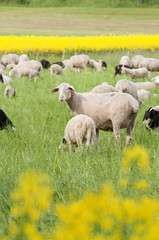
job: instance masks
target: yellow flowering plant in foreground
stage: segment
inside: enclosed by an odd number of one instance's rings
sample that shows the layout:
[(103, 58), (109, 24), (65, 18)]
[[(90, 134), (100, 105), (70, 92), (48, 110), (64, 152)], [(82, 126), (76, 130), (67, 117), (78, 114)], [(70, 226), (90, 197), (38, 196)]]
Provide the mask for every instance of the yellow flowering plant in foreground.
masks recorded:
[[(130, 198), (123, 198), (117, 195), (112, 184), (108, 184), (103, 187), (100, 193), (88, 193), (81, 199), (66, 205), (60, 205), (56, 206), (56, 210), (59, 220), (53, 228), (52, 233), (43, 233), (38, 230), (38, 221), (42, 212), (50, 208), (52, 192), (49, 186), (49, 180), (47, 176), (35, 173), (36, 172), (26, 172), (20, 179), (18, 188), (11, 194), (11, 197), (14, 202), (11, 212), (11, 219), (9, 226), (8, 236), (1, 239), (6, 240), (49, 240), (109, 240), (159, 240), (159, 200), (146, 196), (142, 196), (138, 201)], [(123, 160), (122, 161), (122, 168), (128, 168), (135, 158), (139, 165), (145, 172), (145, 169), (149, 169), (148, 156), (147, 151), (140, 146), (137, 146), (133, 148), (129, 148), (125, 151)], [(140, 190), (141, 185), (145, 187), (145, 182), (144, 178), (141, 182), (137, 181), (136, 184)], [(145, 174), (149, 174), (151, 172), (146, 170)]]
[(7, 53), (18, 53), (37, 52), (37, 51), (45, 53), (57, 53), (62, 52), (65, 50), (70, 52), (77, 51), (75, 52), (86, 51), (96, 51), (119, 50), (139, 50), (137, 49), (146, 50), (150, 50), (155, 51), (153, 50), (159, 49), (159, 35), (127, 35), (123, 36), (97, 36), (75, 37), (73, 36), (69, 37), (49, 36), (51, 37), (37, 36), (0, 36), (0, 52)]

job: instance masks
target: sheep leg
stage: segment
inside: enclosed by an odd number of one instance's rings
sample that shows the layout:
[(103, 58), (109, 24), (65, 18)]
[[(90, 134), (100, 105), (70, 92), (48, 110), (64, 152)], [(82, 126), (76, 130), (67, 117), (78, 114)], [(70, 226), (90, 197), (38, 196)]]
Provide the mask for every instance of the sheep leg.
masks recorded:
[(96, 140), (99, 147), (99, 129), (96, 129)]
[(38, 81), (37, 80), (37, 76), (35, 76), (34, 82)]
[(118, 127), (114, 127), (113, 130), (115, 137), (115, 146), (117, 147), (120, 136), (120, 128)]
[(132, 121), (127, 129), (126, 145), (127, 147), (130, 142), (132, 138), (132, 133), (135, 123), (137, 115), (136, 113), (132, 118)]

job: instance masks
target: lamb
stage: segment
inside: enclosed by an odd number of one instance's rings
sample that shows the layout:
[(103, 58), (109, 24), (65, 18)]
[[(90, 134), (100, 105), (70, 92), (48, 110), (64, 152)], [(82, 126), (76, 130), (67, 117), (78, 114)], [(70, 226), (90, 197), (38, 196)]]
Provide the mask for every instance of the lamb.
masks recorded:
[(54, 72), (55, 76), (57, 75), (61, 75), (59, 74), (64, 75), (63, 70), (61, 66), (57, 64), (53, 64), (52, 66), (51, 64), (50, 70), (51, 76), (52, 76)]
[(69, 108), (70, 108), (74, 115), (85, 114), (94, 119), (96, 127), (96, 137), (99, 142), (99, 130), (109, 131), (113, 131), (115, 136), (115, 144), (116, 146), (120, 137), (120, 128), (127, 128), (126, 146), (128, 145), (132, 137), (132, 133), (139, 108), (139, 105), (135, 98), (130, 95), (125, 93), (121, 93), (117, 92), (100, 94), (82, 93), (77, 93), (73, 87), (67, 83), (61, 83), (59, 86), (52, 90), (52, 93), (59, 91), (59, 101), (61, 102), (66, 101)]
[(122, 66), (122, 70), (121, 73), (124, 74), (128, 74), (131, 78), (137, 80), (135, 79), (140, 78), (147, 77), (145, 78), (149, 79), (150, 72), (145, 68), (134, 69), (130, 69), (123, 67)]
[(159, 60), (154, 58), (147, 58), (141, 62), (139, 66), (140, 67), (144, 67), (148, 69), (150, 71), (154, 72), (155, 71), (159, 71)]
[(95, 94), (99, 94), (111, 92), (119, 92), (119, 90), (108, 84), (104, 82), (103, 84), (102, 82), (102, 84), (95, 87), (91, 90), (91, 93)]
[(140, 99), (138, 95), (136, 86), (135, 85), (132, 81), (129, 81), (125, 79), (121, 79), (123, 80), (119, 80), (116, 85), (115, 88), (119, 90), (124, 93), (127, 93), (131, 95), (138, 101), (139, 105), (141, 105), (143, 103), (141, 99)]
[(8, 84), (9, 83), (14, 81), (9, 77), (5, 75), (1, 75), (0, 73), (0, 82), (4, 84)]
[(0, 130), (7, 129), (8, 126), (11, 126), (12, 130), (16, 131), (16, 129), (12, 122), (6, 115), (2, 109), (0, 109)]
[(155, 89), (159, 84), (159, 79), (156, 79), (152, 82), (138, 82), (134, 83), (137, 89), (137, 90), (144, 89)]
[(122, 56), (122, 58), (120, 60), (119, 65), (125, 65), (129, 67), (130, 68), (132, 68), (132, 64), (128, 56)]
[[(73, 143), (79, 145), (77, 146), (82, 146), (82, 144), (85, 140), (86, 142), (86, 146), (90, 148), (90, 151), (92, 151), (92, 147), (95, 139), (96, 133), (96, 129), (95, 124), (92, 118), (87, 116), (87, 115), (80, 114), (70, 119), (66, 126), (65, 131), (64, 137), (63, 139), (63, 143), (67, 143), (69, 146), (70, 151), (73, 151)], [(61, 148), (61, 145), (60, 144), (59, 149)]]
[(4, 98), (6, 98), (6, 96), (12, 97), (15, 96), (15, 89), (13, 87), (9, 86), (8, 85), (5, 89), (4, 94)]
[(11, 63), (16, 64), (18, 64), (19, 60), (19, 55), (15, 54), (5, 54), (7, 55), (3, 55), (1, 59), (1, 64), (3, 64), (5, 66), (9, 64), (13, 64)]
[(37, 80), (38, 77), (39, 79), (39, 71), (37, 71), (30, 69), (26, 67), (19, 67), (17, 70), (17, 78), (21, 78), (22, 76), (26, 76), (28, 79), (29, 81), (29, 83), (34, 76), (35, 78), (34, 82), (38, 81)]
[(132, 67), (135, 68), (139, 68), (140, 66), (140, 64), (143, 60), (147, 59), (141, 55), (136, 55), (131, 59)]
[(50, 62), (44, 59), (40, 60), (40, 62), (41, 63), (43, 68), (46, 69), (47, 69), (51, 66)]

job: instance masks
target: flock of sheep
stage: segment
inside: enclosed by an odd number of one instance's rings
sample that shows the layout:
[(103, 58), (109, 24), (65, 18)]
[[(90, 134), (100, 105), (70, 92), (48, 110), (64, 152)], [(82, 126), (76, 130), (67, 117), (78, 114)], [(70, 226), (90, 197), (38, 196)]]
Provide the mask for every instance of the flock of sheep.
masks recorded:
[[(159, 76), (157, 76), (151, 80), (153, 81), (143, 82), (133, 82), (126, 79), (119, 80), (114, 87), (105, 82), (92, 89), (92, 91), (84, 93), (79, 93), (75, 91), (74, 87), (67, 83), (62, 83), (54, 89), (52, 91), (53, 93), (59, 91), (59, 101), (61, 102), (65, 101), (75, 116), (68, 123), (65, 129), (65, 134), (63, 139), (63, 143), (68, 143), (71, 152), (73, 144), (81, 145), (86, 140), (86, 146), (92, 149), (95, 140), (99, 144), (99, 130), (109, 131), (113, 131), (115, 136), (115, 145), (117, 145), (120, 137), (120, 128), (127, 128), (126, 145), (128, 145), (132, 137), (132, 133), (140, 105), (152, 94), (146, 89), (155, 89), (159, 84)], [(2, 56), (0, 66), (0, 81), (4, 84), (8, 84), (13, 81), (15, 75), (19, 78), (26, 76), (29, 81), (34, 77), (36, 82), (40, 75), (40, 71), (44, 68), (50, 68), (50, 75), (56, 75), (63, 74), (68, 68), (74, 70), (78, 73), (82, 68), (86, 69), (90, 67), (95, 69), (99, 72), (107, 68), (106, 62), (102, 60), (98, 61), (90, 59), (88, 55), (81, 54), (72, 56), (71, 58), (60, 62), (56, 62), (52, 64), (48, 61), (44, 59), (40, 61), (32, 60), (25, 54), (21, 55), (13, 54), (7, 54)], [(123, 56), (118, 64), (115, 68), (115, 75), (120, 74), (128, 74), (132, 80), (145, 77), (149, 79), (151, 71), (159, 71), (159, 60), (152, 58), (145, 58), (140, 55), (135, 55), (130, 62), (129, 56)], [(159, 113), (159, 108), (157, 107), (150, 108), (144, 117), (144, 124), (149, 129), (153, 126), (153, 128), (158, 127), (156, 117), (154, 120), (154, 115)], [(3, 112), (0, 116), (0, 123), (4, 128), (12, 123)], [(9, 96), (11, 97), (15, 95), (15, 91), (13, 87), (7, 86), (4, 92), (4, 97)], [(10, 68), (9, 76), (5, 75), (5, 68)], [(1, 115), (4, 115), (2, 120)], [(61, 144), (59, 148), (63, 145)]]

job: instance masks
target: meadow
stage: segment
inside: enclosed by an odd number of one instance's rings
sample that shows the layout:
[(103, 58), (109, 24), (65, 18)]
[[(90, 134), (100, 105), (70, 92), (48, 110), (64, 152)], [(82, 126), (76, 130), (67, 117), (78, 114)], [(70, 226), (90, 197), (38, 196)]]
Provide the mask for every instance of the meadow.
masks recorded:
[[(49, 178), (47, 183), (49, 187), (54, 193), (54, 197), (50, 196), (51, 207), (42, 215), (36, 224), (39, 232), (44, 233), (48, 233), (52, 231), (52, 227), (56, 226), (58, 219), (55, 207), (58, 203), (71, 206), (71, 202), (77, 201), (82, 198), (85, 193), (89, 192), (98, 193), (105, 184), (112, 183), (116, 195), (120, 199), (119, 206), (128, 198), (139, 202), (141, 196), (158, 200), (159, 196), (159, 189), (158, 178), (159, 168), (158, 131), (147, 131), (142, 122), (145, 111), (152, 106), (158, 105), (158, 98), (152, 98), (145, 100), (145, 104), (140, 108), (133, 133), (133, 138), (130, 144), (130, 148), (140, 145), (149, 152), (149, 158), (150, 174), (145, 174), (143, 170), (138, 166), (134, 166), (128, 170), (128, 175), (133, 168), (132, 177), (134, 182), (141, 178), (148, 182), (149, 187), (138, 191), (131, 186), (124, 188), (119, 184), (123, 175), (121, 171), (125, 147), (126, 130), (121, 130), (121, 135), (119, 145), (116, 150), (114, 146), (114, 134), (110, 132), (100, 132), (100, 149), (95, 143), (93, 154), (90, 154), (89, 150), (83, 147), (82, 151), (78, 150), (71, 154), (66, 147), (59, 151), (58, 147), (62, 140), (65, 127), (69, 119), (73, 117), (72, 113), (65, 103), (60, 103), (58, 99), (58, 93), (51, 93), (51, 90), (63, 82), (69, 83), (74, 87), (77, 92), (85, 92), (90, 91), (93, 87), (102, 83), (106, 82), (114, 86), (118, 80), (125, 78), (131, 80), (127, 75), (114, 76), (114, 69), (123, 55), (128, 55), (131, 59), (135, 54), (140, 54), (146, 57), (150, 57), (159, 58), (159, 50), (145, 51), (138, 50), (134, 51), (125, 50), (113, 51), (88, 52), (89, 57), (97, 60), (102, 59), (106, 61), (108, 66), (106, 70), (99, 73), (92, 69), (77, 74), (73, 71), (67, 70), (64, 76), (51, 77), (49, 70), (42, 69), (40, 77), (36, 83), (32, 80), (30, 84), (25, 77), (19, 79), (15, 78), (12, 84), (16, 91), (16, 96), (11, 99), (3, 97), (5, 85), (0, 85), (0, 97), (1, 107), (14, 124), (17, 130), (16, 132), (10, 131), (1, 131), (0, 164), (0, 237), (8, 234), (9, 225), (12, 219), (10, 210), (14, 207), (14, 202), (11, 194), (18, 186), (19, 176), (27, 171), (47, 174)], [(83, 8), (79, 9), (57, 8), (39, 9), (11, 7), (0, 7), (0, 14), (1, 19), (0, 26), (0, 35), (32, 35), (30, 34), (50, 36), (54, 35), (67, 36), (102, 35), (100, 34), (108, 35), (111, 33), (118, 35), (127, 33), (138, 34), (142, 33), (149, 34), (158, 34), (158, 9), (111, 9), (107, 10), (103, 9), (89, 9)], [(38, 61), (43, 58), (47, 59), (51, 62), (56, 61), (61, 61), (63, 57), (62, 53), (38, 53)], [(130, 239), (130, 232), (129, 225), (123, 232), (122, 240)], [(155, 206), (150, 202), (148, 206), (144, 205), (143, 213)], [(34, 189), (35, 178), (30, 178), (29, 186)], [(39, 198), (42, 199), (46, 189), (40, 188)], [(80, 22), (80, 30), (71, 23), (74, 18), (76, 24)], [(64, 58), (68, 58), (76, 52), (66, 52)], [(21, 240), (27, 238), (18, 237), (4, 238), (6, 240), (12, 239)], [(111, 191), (106, 191), (110, 203), (112, 200), (111, 195)], [(30, 59), (35, 59), (36, 55), (30, 51), (29, 55)], [(159, 94), (159, 87), (150, 92)], [(32, 235), (29, 239), (43, 239)], [(90, 208), (94, 205), (90, 202), (86, 208)], [(69, 216), (69, 213), (63, 209), (63, 213)], [(159, 74), (157, 73), (152, 73), (151, 78)], [(94, 239), (102, 240), (106, 238), (92, 238), (89, 239)], [(135, 209), (128, 205), (128, 210)], [(116, 210), (114, 199), (112, 205)], [(131, 157), (132, 153), (128, 153), (128, 158)], [(151, 236), (151, 238), (144, 239), (159, 239)], [(121, 239), (117, 237), (107, 239)], [(28, 186), (25, 190), (31, 191)], [(61, 240), (69, 238), (56, 238)], [(4, 54), (1, 51), (0, 57)], [(84, 239), (84, 237), (79, 237), (79, 239)], [(55, 24), (59, 21), (59, 25)], [(121, 29), (121, 21), (123, 24)]]

